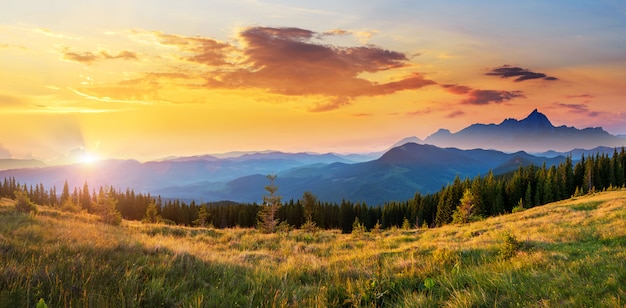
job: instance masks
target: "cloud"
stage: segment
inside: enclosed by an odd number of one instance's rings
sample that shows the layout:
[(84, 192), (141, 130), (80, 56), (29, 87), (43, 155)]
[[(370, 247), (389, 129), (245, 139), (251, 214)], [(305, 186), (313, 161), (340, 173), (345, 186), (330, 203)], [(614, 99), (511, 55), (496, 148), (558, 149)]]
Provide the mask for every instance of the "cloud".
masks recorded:
[(441, 85), (445, 90), (451, 93), (459, 95), (466, 94), (472, 91), (472, 88), (466, 86), (454, 85), (448, 84), (444, 84), (442, 85)]
[(15, 45), (4, 43), (0, 43), (0, 48), (3, 49), (17, 49), (26, 50), (27, 48), (25, 46), (21, 45)]
[(498, 76), (502, 78), (518, 77), (513, 81), (518, 82), (535, 79), (541, 79), (551, 81), (559, 80), (555, 77), (547, 76), (546, 74), (534, 72), (518, 67), (514, 67), (507, 65), (503, 65), (503, 66), (493, 69), (485, 75), (494, 76)]
[[(243, 60), (206, 75), (206, 87), (237, 89), (253, 88), (262, 89), (275, 94), (294, 96), (320, 95), (329, 97), (328, 102), (316, 104), (310, 111), (328, 111), (348, 104), (358, 97), (367, 96), (387, 95), (400, 91), (417, 89), (436, 83), (415, 72), (388, 83), (378, 83), (359, 77), (363, 73), (375, 73), (405, 67), (410, 64), (408, 58), (403, 53), (387, 50), (374, 46), (338, 47), (317, 42), (321, 35), (313, 31), (297, 28), (252, 27), (244, 29), (238, 34), (242, 46), (238, 48)], [(220, 52), (232, 49), (224, 47)], [(218, 55), (212, 59), (225, 58)], [(335, 34), (342, 32), (334, 29)]]
[(350, 99), (346, 97), (338, 97), (325, 102), (320, 102), (316, 103), (313, 107), (309, 108), (308, 110), (312, 112), (321, 112), (333, 110), (349, 104), (351, 103), (351, 99)]
[(97, 61), (98, 57), (94, 54), (90, 52), (81, 52), (83, 53), (76, 52), (72, 52), (68, 50), (64, 50), (62, 53), (63, 55), (63, 59), (74, 62), (86, 64), (92, 64), (92, 63)]
[(448, 118), (455, 118), (457, 117), (465, 114), (465, 112), (458, 110), (452, 112), (445, 116)]
[(477, 105), (485, 105), (493, 103), (498, 104), (517, 98), (526, 98), (522, 91), (513, 91), (491, 90), (486, 90), (474, 89), (470, 87), (457, 85), (444, 84), (440, 86), (450, 93), (461, 95), (466, 95), (465, 99), (461, 101), (462, 104)]
[(102, 50), (97, 53), (88, 52), (78, 52), (70, 51), (67, 46), (60, 51), (62, 55), (63, 59), (73, 62), (89, 65), (99, 61), (106, 60), (115, 59), (130, 60), (134, 60), (138, 59), (137, 54), (133, 52), (125, 50), (121, 51), (116, 54), (112, 54), (106, 50)]
[(583, 114), (589, 117), (597, 117), (602, 115), (602, 113), (600, 112), (595, 111), (591, 111), (586, 104), (576, 104), (558, 103), (553, 104), (559, 108), (562, 108), (567, 109), (568, 112), (573, 113), (579, 114)]
[[(403, 75), (387, 73), (388, 80), (377, 78), (376, 74), (411, 67), (412, 63), (404, 53), (386, 49), (373, 45), (339, 46), (324, 40), (329, 36), (356, 35), (353, 31), (337, 29), (325, 32), (319, 32), (298, 28), (250, 27), (240, 29), (233, 40), (225, 42), (206, 37), (176, 35), (155, 31), (129, 30), (130, 37), (141, 43), (157, 45), (163, 53), (154, 55), (155, 58), (178, 61), (168, 66), (177, 70), (163, 70), (153, 75), (145, 74), (139, 78), (115, 85), (129, 88), (133, 83), (140, 87), (145, 85), (157, 89), (174, 85), (195, 89), (201, 88), (214, 90), (258, 90), (271, 95), (323, 98), (307, 109), (313, 112), (328, 111), (351, 104), (358, 98), (393, 94), (400, 91), (413, 90), (437, 84), (420, 73), (403, 70)], [(133, 60), (138, 58), (137, 54), (129, 51), (111, 52), (103, 50), (96, 52), (78, 52), (65, 48), (61, 52), (64, 59), (85, 64), (93, 64), (104, 60), (117, 59)], [(77, 92), (91, 96), (104, 97), (104, 95), (92, 95), (93, 91), (81, 90)], [(364, 37), (376, 32), (357, 32)], [(133, 100), (145, 101), (143, 97), (132, 97)], [(363, 76), (374, 76), (371, 80)], [(127, 99), (119, 97), (110, 99)], [(118, 97), (120, 92), (114, 92)]]
[(49, 29), (45, 28), (37, 28), (32, 30), (35, 32), (46, 36), (59, 39), (72, 40), (78, 40), (82, 38), (78, 37), (75, 37), (63, 34), (53, 32)]
[(234, 52), (234, 46), (210, 38), (200, 37), (199, 36), (193, 37), (182, 36), (162, 33), (155, 30), (152, 34), (156, 37), (160, 44), (171, 46), (174, 46), (185, 52), (189, 53), (189, 55), (181, 55), (182, 59), (211, 66), (215, 66), (224, 65), (229, 63), (228, 58), (233, 50)]
[(479, 105), (484, 105), (493, 103), (497, 104), (505, 102), (511, 100), (515, 98), (525, 98), (525, 95), (520, 91), (508, 91), (486, 90), (473, 90), (468, 93), (468, 97), (460, 103), (464, 104)]
[(362, 44), (368, 44), (368, 43), (372, 36), (378, 33), (378, 31), (376, 30), (371, 30), (353, 31), (341, 29), (336, 29), (328, 31), (327, 31), (322, 34), (325, 36), (339, 36), (352, 35)]
[(578, 95), (566, 95), (565, 98), (567, 99), (571, 99), (582, 98), (589, 99), (594, 98), (594, 96), (589, 94), (582, 94)]

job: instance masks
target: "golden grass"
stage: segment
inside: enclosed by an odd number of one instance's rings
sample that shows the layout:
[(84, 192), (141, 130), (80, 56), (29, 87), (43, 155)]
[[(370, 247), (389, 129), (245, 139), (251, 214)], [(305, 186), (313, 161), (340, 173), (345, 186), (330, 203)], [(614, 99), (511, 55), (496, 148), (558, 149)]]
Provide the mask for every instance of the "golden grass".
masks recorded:
[[(119, 227), (100, 224), (94, 216), (84, 213), (72, 214), (45, 207), (34, 217), (19, 216), (21, 223), (1, 229), (0, 242), (7, 242), (5, 250), (41, 259), (31, 265), (43, 269), (48, 260), (64, 260), (66, 252), (73, 265), (60, 268), (72, 269), (91, 256), (107, 255), (104, 260), (116, 260), (118, 254), (128, 259), (122, 272), (112, 270), (113, 279), (109, 284), (119, 283), (120, 293), (126, 297), (122, 303), (130, 305), (148, 302), (152, 297), (169, 299), (181, 306), (215, 306), (210, 294), (232, 294), (231, 302), (236, 300), (243, 306), (337, 306), (390, 304), (402, 306), (507, 306), (516, 303), (533, 306), (582, 305), (620, 306), (626, 297), (624, 286), (626, 275), (624, 265), (615, 262), (626, 259), (626, 189), (571, 199), (463, 225), (449, 225), (438, 228), (406, 230), (394, 229), (360, 235), (342, 234), (336, 229), (312, 234), (297, 229), (285, 234), (262, 234), (252, 229), (235, 228), (226, 230), (173, 226), (125, 221)], [(90, 302), (90, 292), (68, 293), (62, 280), (50, 287), (49, 301), (57, 304), (72, 303), (76, 305)], [(500, 260), (496, 257), (507, 231), (525, 245), (510, 260)], [(32, 277), (28, 276), (14, 284), (7, 282), (3, 286), (17, 294), (33, 294), (37, 292), (19, 293), (19, 288), (31, 287)], [(169, 284), (166, 278), (177, 279), (173, 289), (186, 294), (151, 294), (150, 289), (160, 290)], [(0, 202), (0, 214), (8, 217), (13, 201), (3, 198)], [(206, 285), (208, 289), (187, 286), (184, 275), (192, 275), (199, 285)], [(218, 270), (220, 281), (193, 275)], [(5, 256), (2, 265), (17, 269), (22, 265)], [(438, 282), (432, 290), (425, 289), (423, 280), (430, 277)], [(144, 282), (131, 282), (147, 272), (159, 272)], [(98, 281), (81, 281), (86, 287), (96, 288)], [(82, 273), (85, 280), (97, 279), (98, 275)], [(25, 275), (37, 275), (37, 270), (25, 269)], [(592, 290), (575, 293), (581, 285)], [(17, 242), (29, 247), (22, 250)], [(94, 260), (93, 270), (100, 267)], [(602, 297), (596, 302), (591, 297)]]

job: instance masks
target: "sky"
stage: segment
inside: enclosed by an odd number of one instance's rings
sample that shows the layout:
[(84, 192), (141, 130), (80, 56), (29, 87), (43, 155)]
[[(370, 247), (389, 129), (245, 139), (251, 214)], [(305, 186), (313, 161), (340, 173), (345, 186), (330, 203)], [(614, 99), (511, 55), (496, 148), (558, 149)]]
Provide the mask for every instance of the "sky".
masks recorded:
[(186, 1), (95, 0), (40, 1), (26, 0), (4, 3), (0, 15), (0, 158), (34, 158), (50, 162), (70, 159), (80, 152), (83, 157), (149, 160), (167, 157), (268, 149), (290, 152), (357, 153), (380, 151), (403, 138), (413, 136), (423, 139), (443, 127), (455, 132), (475, 123), (499, 123), (508, 118), (523, 119), (536, 108), (556, 124), (580, 128), (601, 126), (611, 134), (626, 134), (626, 2), (620, 0), (490, 1), (333, 1), (239, 1)]

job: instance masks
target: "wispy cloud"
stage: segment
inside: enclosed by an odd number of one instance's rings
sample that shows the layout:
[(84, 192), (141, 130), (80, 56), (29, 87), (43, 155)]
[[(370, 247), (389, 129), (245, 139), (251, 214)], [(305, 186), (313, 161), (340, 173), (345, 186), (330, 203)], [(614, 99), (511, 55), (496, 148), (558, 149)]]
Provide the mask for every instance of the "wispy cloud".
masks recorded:
[(27, 48), (25, 46), (21, 45), (17, 45), (2, 43), (0, 43), (0, 49), (17, 49), (26, 50)]
[(70, 51), (68, 47), (63, 47), (60, 52), (63, 59), (69, 61), (89, 65), (99, 61), (106, 60), (116, 59), (129, 60), (137, 60), (138, 58), (136, 53), (126, 50), (121, 51), (116, 54), (112, 54), (112, 53), (106, 50), (100, 50), (99, 52), (95, 53), (87, 51), (88, 52), (80, 52)]
[(589, 94), (581, 94), (577, 95), (566, 95), (565, 98), (568, 99), (575, 99), (579, 98), (588, 99), (594, 98), (594, 96)]
[(458, 110), (456, 111), (454, 111), (446, 115), (447, 118), (457, 118), (455, 117), (461, 116), (465, 114), (465, 112)]
[(553, 104), (558, 108), (561, 109), (565, 109), (569, 112), (588, 116), (589, 117), (597, 117), (601, 115), (601, 113), (596, 111), (591, 111), (587, 105), (585, 104), (576, 104), (558, 103)]
[(59, 33), (51, 31), (50, 29), (44, 28), (34, 28), (33, 31), (40, 34), (50, 37), (59, 39), (72, 40), (78, 40), (82, 38), (78, 37), (77, 37)]
[(519, 67), (515, 67), (508, 65), (504, 65), (493, 69), (485, 75), (494, 76), (498, 76), (502, 78), (507, 78), (516, 77), (513, 81), (518, 82), (535, 79), (541, 79), (545, 80), (552, 81), (558, 80), (558, 78), (547, 75), (543, 73), (533, 72), (529, 70)]
[(461, 101), (461, 104), (476, 105), (499, 104), (517, 98), (526, 98), (522, 91), (487, 90), (475, 89), (466, 86), (454, 85), (447, 85), (441, 85), (445, 90), (451, 93), (459, 95), (464, 95), (467, 97)]

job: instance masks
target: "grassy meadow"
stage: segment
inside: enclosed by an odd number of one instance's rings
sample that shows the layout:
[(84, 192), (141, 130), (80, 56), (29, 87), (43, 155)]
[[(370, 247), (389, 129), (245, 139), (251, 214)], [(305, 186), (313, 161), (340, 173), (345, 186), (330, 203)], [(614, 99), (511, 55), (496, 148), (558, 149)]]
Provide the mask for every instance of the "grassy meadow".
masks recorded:
[(18, 213), (11, 199), (0, 200), (0, 307), (33, 307), (41, 297), (51, 307), (413, 307), (626, 307), (626, 189), (571, 199), (463, 225), (451, 225), (430, 229), (396, 229), (342, 234), (338, 231), (321, 231), (314, 233), (296, 230), (274, 234), (262, 234), (253, 229), (220, 229), (194, 228), (125, 221), (119, 226), (104, 225), (94, 216), (85, 213), (73, 214), (41, 206), (37, 215)]

